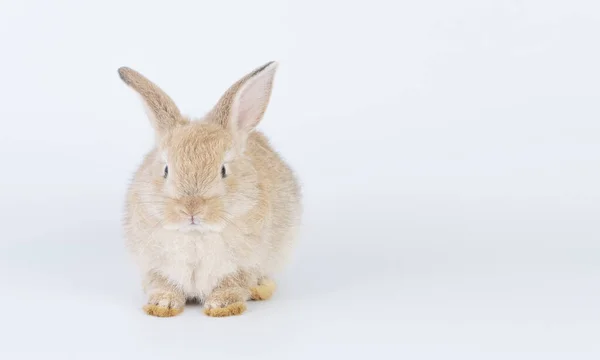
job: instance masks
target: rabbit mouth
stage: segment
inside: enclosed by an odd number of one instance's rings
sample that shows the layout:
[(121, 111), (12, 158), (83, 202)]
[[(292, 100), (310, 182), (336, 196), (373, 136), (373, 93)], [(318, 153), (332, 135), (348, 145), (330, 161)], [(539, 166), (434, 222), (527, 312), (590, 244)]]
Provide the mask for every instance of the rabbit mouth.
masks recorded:
[(198, 232), (202, 232), (204, 231), (204, 227), (197, 223), (189, 223), (185, 225), (178, 228), (180, 229), (177, 229), (181, 232), (192, 232), (196, 231)]
[(195, 222), (186, 222), (182, 224), (174, 224), (166, 225), (165, 228), (185, 233), (191, 233), (196, 232), (200, 233), (217, 232), (221, 232), (222, 228), (219, 224), (211, 224), (203, 222), (199, 222), (193, 221)]

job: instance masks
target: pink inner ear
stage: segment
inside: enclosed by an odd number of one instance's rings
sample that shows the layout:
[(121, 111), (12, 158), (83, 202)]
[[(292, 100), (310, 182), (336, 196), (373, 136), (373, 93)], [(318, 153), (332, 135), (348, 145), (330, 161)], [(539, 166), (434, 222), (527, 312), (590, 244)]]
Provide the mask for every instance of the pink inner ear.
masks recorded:
[(240, 89), (237, 99), (237, 107), (234, 116), (235, 116), (238, 129), (244, 131), (250, 131), (260, 122), (267, 107), (269, 101), (273, 79), (274, 72), (274, 68), (268, 68), (254, 77), (249, 79), (247, 83)]
[(258, 112), (256, 108), (258, 103), (260, 99), (260, 95), (252, 91), (252, 89), (247, 89), (250, 91), (245, 91), (241, 94), (238, 100), (237, 117), (237, 121), (239, 129), (250, 130), (257, 121), (256, 116)]

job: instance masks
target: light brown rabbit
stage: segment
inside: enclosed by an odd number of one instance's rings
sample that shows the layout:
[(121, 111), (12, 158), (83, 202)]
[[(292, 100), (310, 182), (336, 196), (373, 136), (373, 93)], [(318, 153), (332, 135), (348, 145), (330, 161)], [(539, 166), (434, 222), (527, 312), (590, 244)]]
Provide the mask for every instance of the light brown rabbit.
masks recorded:
[(245, 311), (247, 300), (265, 300), (271, 296), (276, 286), (271, 277), (285, 263), (294, 242), (301, 218), (301, 192), (297, 179), (290, 168), (271, 147), (266, 137), (254, 129), (262, 118), (270, 99), (277, 62), (270, 62), (242, 78), (228, 89), (213, 109), (200, 119), (192, 120), (184, 117), (170, 97), (138, 72), (126, 67), (118, 69), (121, 79), (141, 95), (156, 135), (156, 146), (146, 156), (136, 173), (128, 190), (124, 226), (127, 244), (142, 272), (144, 288), (149, 298), (144, 310), (147, 314), (164, 317), (180, 314), (187, 300), (196, 299), (203, 303), (205, 315), (214, 316), (238, 315)]

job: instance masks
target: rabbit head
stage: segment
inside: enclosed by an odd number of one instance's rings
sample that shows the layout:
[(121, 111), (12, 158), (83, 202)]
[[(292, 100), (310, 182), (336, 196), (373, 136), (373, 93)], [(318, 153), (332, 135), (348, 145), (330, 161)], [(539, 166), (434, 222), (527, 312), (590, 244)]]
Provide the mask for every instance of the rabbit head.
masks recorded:
[(136, 187), (143, 190), (137, 192), (137, 202), (148, 208), (148, 213), (152, 214), (163, 228), (182, 231), (219, 231), (235, 218), (260, 205), (256, 172), (251, 160), (244, 152), (249, 135), (261, 120), (269, 102), (274, 77), (278, 63), (269, 62), (240, 79), (225, 92), (211, 111), (201, 119), (194, 121), (182, 115), (173, 100), (156, 85), (136, 71), (125, 67), (119, 69), (120, 78), (141, 96), (156, 136), (156, 146), (141, 168), (141, 176), (136, 177)]

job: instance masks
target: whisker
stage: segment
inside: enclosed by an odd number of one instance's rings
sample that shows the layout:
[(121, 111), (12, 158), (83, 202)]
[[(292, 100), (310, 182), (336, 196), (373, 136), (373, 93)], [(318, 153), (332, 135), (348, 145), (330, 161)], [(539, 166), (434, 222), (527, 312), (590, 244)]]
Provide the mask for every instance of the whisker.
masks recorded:
[(223, 216), (219, 215), (219, 218), (224, 221), (228, 224), (234, 227), (239, 231), (243, 233), (242, 229), (236, 224), (230, 220)]

